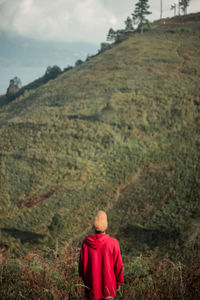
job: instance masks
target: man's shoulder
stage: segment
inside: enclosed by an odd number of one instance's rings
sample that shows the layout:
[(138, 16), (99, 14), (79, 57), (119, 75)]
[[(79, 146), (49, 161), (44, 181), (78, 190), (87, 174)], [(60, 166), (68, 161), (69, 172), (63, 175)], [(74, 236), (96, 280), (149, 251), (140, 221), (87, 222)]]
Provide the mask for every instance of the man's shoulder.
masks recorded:
[(117, 239), (110, 236), (108, 238), (109, 244), (112, 244), (114, 246), (119, 246), (119, 243)]

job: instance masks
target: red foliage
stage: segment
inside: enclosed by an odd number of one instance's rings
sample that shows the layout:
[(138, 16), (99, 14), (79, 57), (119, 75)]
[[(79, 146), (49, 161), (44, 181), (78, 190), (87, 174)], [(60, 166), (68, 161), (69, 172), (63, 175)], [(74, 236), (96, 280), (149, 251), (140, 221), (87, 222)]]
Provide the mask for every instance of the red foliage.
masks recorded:
[[(20, 269), (19, 273), (14, 274), (12, 270), (3, 266), (9, 265), (9, 254), (5, 249), (0, 252), (0, 268), (2, 276), (0, 295), (0, 299), (9, 299), (9, 285), (13, 284), (16, 294), (19, 295), (19, 292), (23, 294), (23, 299), (36, 299), (41, 300), (45, 299), (66, 300), (75, 299), (84, 300), (84, 286), (78, 275), (77, 268), (80, 248), (73, 248), (66, 244), (66, 246), (58, 251), (58, 253), (50, 249), (42, 253), (39, 251), (35, 253), (29, 252), (25, 258), (18, 260)], [(151, 252), (149, 255), (142, 257), (148, 267), (145, 275), (136, 276), (125, 274), (125, 282), (122, 286), (117, 299), (130, 300), (178, 300), (182, 299), (187, 300), (200, 300), (200, 269), (199, 264), (191, 263), (189, 267), (180, 263), (175, 263), (168, 259), (161, 260), (157, 264)], [(16, 299), (22, 299), (17, 296)]]

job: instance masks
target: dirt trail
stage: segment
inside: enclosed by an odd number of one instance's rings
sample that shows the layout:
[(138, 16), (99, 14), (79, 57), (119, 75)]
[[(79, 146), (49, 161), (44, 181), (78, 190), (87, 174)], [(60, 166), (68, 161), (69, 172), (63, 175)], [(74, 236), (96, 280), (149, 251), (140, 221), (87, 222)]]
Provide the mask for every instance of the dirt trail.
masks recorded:
[[(137, 181), (137, 180), (140, 176), (144, 170), (145, 168), (158, 169), (169, 165), (169, 163), (166, 163), (162, 162), (164, 163), (154, 164), (155, 165), (149, 164), (143, 165), (129, 181), (123, 184), (122, 184), (117, 188), (115, 197), (113, 201), (107, 205), (104, 209), (107, 213), (111, 210), (116, 202), (118, 202), (120, 196), (122, 191), (128, 186), (131, 184), (132, 184)], [(77, 234), (71, 238), (68, 242), (68, 244), (70, 244), (81, 237), (87, 235), (88, 231), (91, 230), (91, 225), (89, 225), (85, 230), (78, 234)]]
[(62, 185), (57, 185), (52, 187), (47, 190), (40, 192), (40, 194), (38, 195), (34, 195), (24, 200), (17, 205), (19, 209), (25, 208), (23, 207), (31, 208), (35, 207), (37, 204), (49, 198), (55, 193), (59, 191), (62, 187)]
[[(107, 205), (104, 209), (107, 213), (111, 210), (116, 202), (118, 202), (120, 196), (122, 191), (128, 186), (136, 182), (144, 170), (150, 168), (148, 169), (153, 169), (155, 170), (173, 165), (173, 163), (171, 162), (160, 162), (162, 163), (153, 164), (149, 163), (142, 166), (139, 169), (131, 179), (127, 182), (123, 184), (122, 184), (117, 188), (115, 197), (113, 201)], [(76, 240), (83, 236), (86, 236), (87, 234), (91, 229), (91, 225), (89, 225), (85, 230), (80, 233), (73, 236), (68, 242), (68, 244), (70, 244), (74, 242)]]

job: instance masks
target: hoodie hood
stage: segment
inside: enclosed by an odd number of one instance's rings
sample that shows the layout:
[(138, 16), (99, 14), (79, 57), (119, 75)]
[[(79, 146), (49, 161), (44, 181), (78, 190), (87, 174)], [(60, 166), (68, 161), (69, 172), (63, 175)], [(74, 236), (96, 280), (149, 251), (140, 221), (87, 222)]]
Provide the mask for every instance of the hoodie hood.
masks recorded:
[(92, 235), (91, 235), (87, 237), (86, 237), (85, 241), (88, 246), (94, 249), (97, 249), (102, 247), (109, 237), (109, 234), (94, 234)]

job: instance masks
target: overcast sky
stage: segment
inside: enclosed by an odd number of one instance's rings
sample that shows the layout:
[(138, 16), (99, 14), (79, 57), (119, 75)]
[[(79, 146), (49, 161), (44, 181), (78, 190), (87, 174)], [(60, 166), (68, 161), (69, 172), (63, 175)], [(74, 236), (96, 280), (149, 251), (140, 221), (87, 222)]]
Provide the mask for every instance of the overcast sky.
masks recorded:
[[(24, 36), (32, 37), (44, 40), (77, 41), (83, 41), (97, 43), (105, 41), (106, 35), (110, 27), (117, 29), (124, 28), (124, 21), (128, 15), (131, 15), (138, 0), (53, 0), (0, 0), (0, 30), (8, 31)], [(149, 0), (151, 15), (149, 19), (154, 20), (159, 19), (160, 13), (160, 0)], [(173, 12), (170, 10), (171, 4), (179, 2), (176, 0), (163, 0), (163, 17), (173, 16)], [(190, 5), (187, 13), (200, 11), (200, 0), (191, 0)]]

